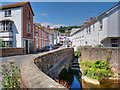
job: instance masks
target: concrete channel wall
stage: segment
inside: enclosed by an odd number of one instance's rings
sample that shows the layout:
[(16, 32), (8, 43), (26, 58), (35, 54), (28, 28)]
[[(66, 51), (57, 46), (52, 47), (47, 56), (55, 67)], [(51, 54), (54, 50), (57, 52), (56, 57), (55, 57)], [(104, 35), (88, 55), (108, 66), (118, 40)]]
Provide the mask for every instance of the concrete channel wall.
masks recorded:
[(92, 62), (93, 61), (98, 60), (96, 59), (105, 60), (107, 55), (108, 55), (110, 49), (111, 51), (111, 52), (110, 56), (109, 61), (111, 68), (112, 71), (115, 72), (120, 72), (120, 67), (119, 69), (120, 65), (119, 67), (120, 63), (120, 48), (114, 47), (99, 47), (97, 48), (93, 47), (95, 48), (91, 47), (81, 47), (81, 55), (82, 61), (86, 61), (87, 60)]
[[(38, 54), (30, 57), (26, 59), (22, 62), (20, 67), (21, 73), (21, 88), (62, 88), (66, 89), (66, 88), (57, 83), (52, 79), (53, 78), (56, 78), (58, 74), (59, 74), (62, 69), (62, 68), (66, 68), (68, 69), (70, 61), (71, 61), (73, 54), (73, 48), (63, 48), (61, 49), (54, 50), (47, 52)], [(51, 78), (49, 77), (53, 77)], [(47, 74), (49, 75), (46, 75)]]

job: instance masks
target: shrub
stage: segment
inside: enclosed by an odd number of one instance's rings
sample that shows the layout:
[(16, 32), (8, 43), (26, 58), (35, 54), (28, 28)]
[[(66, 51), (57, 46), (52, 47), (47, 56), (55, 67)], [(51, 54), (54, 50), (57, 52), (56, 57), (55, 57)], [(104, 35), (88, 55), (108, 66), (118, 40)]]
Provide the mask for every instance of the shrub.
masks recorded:
[(77, 50), (76, 52), (78, 57), (82, 56), (81, 55), (80, 45), (79, 47), (78, 45)]
[(108, 77), (112, 76), (112, 72), (111, 71), (110, 66), (107, 61), (108, 60), (103, 61), (99, 60), (97, 60), (93, 62), (85, 61), (81, 62), (81, 66), (84, 66), (82, 67), (83, 71), (82, 74), (89, 77), (94, 79), (101, 80), (104, 78), (110, 78)]
[(105, 47), (101, 44), (98, 44), (93, 47)]
[(20, 69), (19, 68), (14, 66), (14, 60), (9, 60), (9, 64), (7, 63), (3, 63), (2, 66), (2, 73), (1, 71), (2, 75), (2, 87), (5, 88), (20, 88)]

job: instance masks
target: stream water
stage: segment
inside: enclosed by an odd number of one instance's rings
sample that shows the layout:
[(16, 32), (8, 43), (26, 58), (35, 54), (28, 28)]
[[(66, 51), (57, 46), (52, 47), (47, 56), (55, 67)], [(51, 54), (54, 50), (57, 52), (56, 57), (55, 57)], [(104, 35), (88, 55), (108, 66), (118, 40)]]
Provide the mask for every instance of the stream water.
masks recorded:
[(67, 72), (66, 68), (65, 70), (64, 68), (59, 75), (59, 80), (62, 80), (67, 82), (67, 83), (71, 88), (69, 89), (79, 88), (77, 89), (82, 90), (82, 88), (87, 88), (88, 89), (89, 88), (91, 90), (93, 88), (120, 88), (120, 81), (116, 80), (102, 80), (100, 85), (96, 85), (89, 83), (83, 81), (77, 73)]
[(67, 84), (72, 88), (70, 89), (75, 88), (79, 88), (79, 90), (81, 90), (81, 80), (78, 74), (77, 73), (67, 72), (66, 68), (65, 70), (64, 68), (59, 75), (58, 79), (59, 77), (59, 80), (62, 80), (67, 82)]

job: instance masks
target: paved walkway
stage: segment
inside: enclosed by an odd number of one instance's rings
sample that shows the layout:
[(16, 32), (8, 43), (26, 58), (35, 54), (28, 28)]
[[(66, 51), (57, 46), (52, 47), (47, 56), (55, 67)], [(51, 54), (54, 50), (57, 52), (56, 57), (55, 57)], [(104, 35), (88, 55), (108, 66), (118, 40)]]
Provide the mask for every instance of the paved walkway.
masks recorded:
[(39, 53), (34, 53), (32, 54), (20, 55), (11, 56), (5, 57), (1, 57), (0, 60), (2, 60), (2, 63), (8, 63), (8, 60), (15, 60), (15, 64), (16, 66), (20, 66), (20, 65), (23, 59), (24, 61), (26, 57), (27, 58), (36, 54), (37, 54)]

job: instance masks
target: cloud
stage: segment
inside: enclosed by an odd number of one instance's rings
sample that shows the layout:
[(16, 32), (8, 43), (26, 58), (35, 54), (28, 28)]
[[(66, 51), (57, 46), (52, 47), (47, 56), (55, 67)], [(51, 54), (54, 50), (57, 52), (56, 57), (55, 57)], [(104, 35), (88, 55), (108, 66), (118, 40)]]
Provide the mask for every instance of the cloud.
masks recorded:
[(45, 13), (40, 13), (39, 15), (43, 16), (47, 16), (49, 14)]
[(45, 26), (49, 25), (51, 29), (52, 28), (57, 28), (61, 26), (68, 26), (64, 24), (55, 24), (48, 22), (44, 22), (40, 24), (44, 26)]

